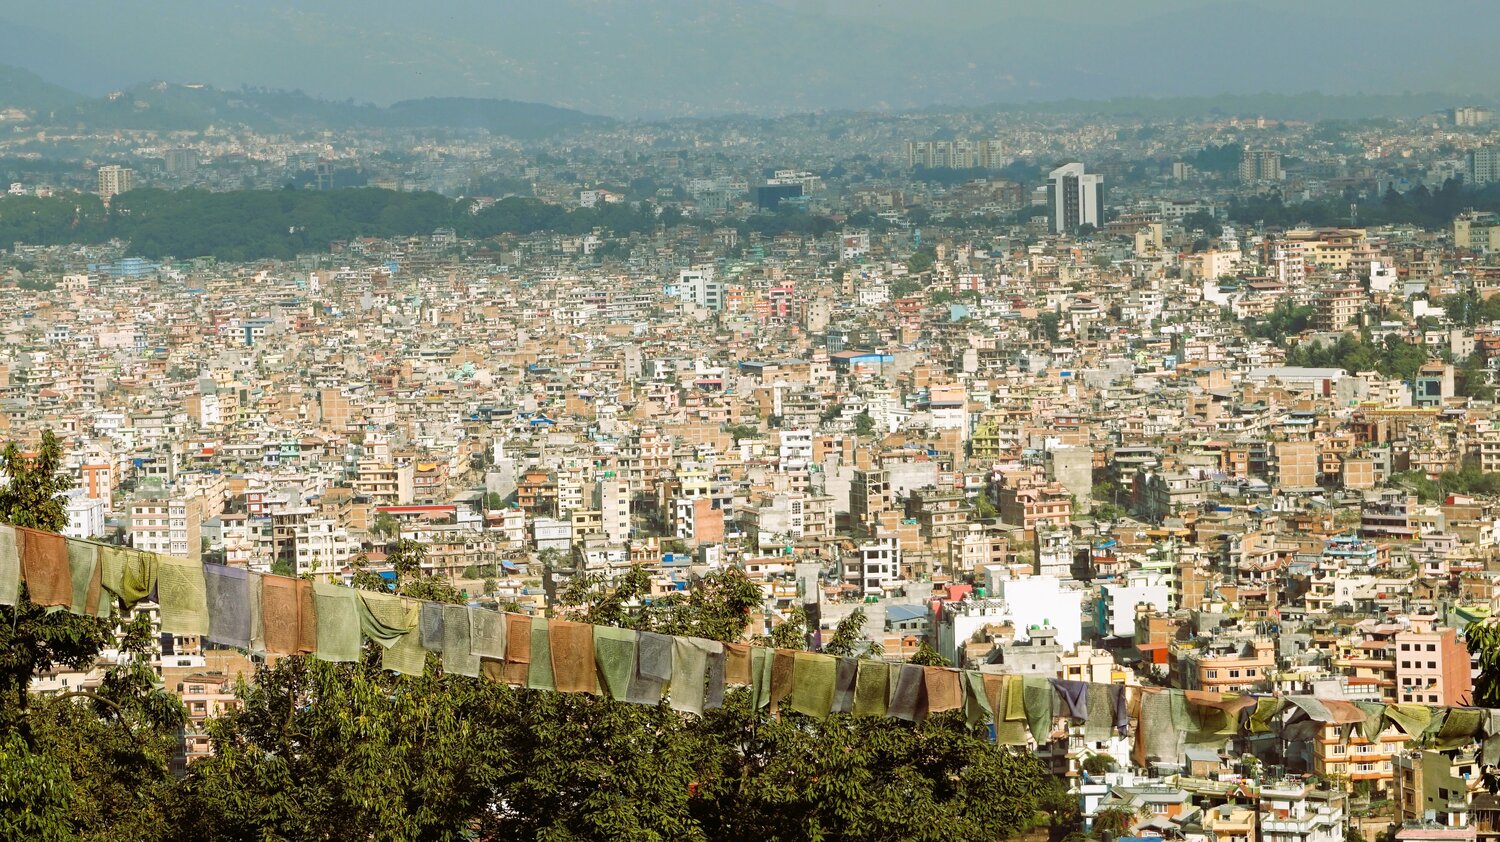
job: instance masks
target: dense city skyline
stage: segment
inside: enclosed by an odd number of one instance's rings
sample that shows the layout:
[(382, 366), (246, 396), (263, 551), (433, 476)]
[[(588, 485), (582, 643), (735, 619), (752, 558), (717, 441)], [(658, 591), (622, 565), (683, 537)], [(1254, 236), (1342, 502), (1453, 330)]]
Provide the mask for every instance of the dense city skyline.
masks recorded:
[(1066, 842), (1500, 842), (1500, 126), (1491, 6), (1470, 1), (894, 3), (868, 0), (258, 3), (82, 0), (0, 8), (0, 839), (131, 841), (610, 839)]

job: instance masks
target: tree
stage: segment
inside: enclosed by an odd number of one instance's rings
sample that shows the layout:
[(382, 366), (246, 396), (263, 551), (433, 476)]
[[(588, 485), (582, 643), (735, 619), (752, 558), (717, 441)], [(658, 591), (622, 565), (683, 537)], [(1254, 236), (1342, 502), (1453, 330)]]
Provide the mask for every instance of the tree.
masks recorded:
[(1080, 765), (1080, 769), (1089, 775), (1098, 776), (1114, 771), (1117, 765), (1114, 759), (1108, 755), (1101, 754), (1087, 756)]
[[(170, 763), (180, 744), (177, 734), (185, 719), (179, 700), (158, 688), (151, 667), (153, 644), (149, 619), (142, 614), (123, 626), (116, 640), (113, 621), (46, 611), (30, 601), (23, 588), (17, 606), (0, 608), (0, 765), (0, 837), (56, 839), (83, 837), (143, 838), (160, 832), (162, 815), (175, 797)], [(71, 486), (71, 479), (62, 472), (62, 447), (49, 429), (34, 454), (26, 454), (12, 441), (0, 455), (0, 464), (9, 481), (0, 491), (0, 521), (46, 531), (59, 532), (68, 520), (60, 494)], [(27, 691), (36, 673), (59, 665), (82, 670), (94, 666), (103, 648), (112, 642), (125, 657), (107, 669), (98, 691), (75, 691), (47, 701), (34, 700)]]
[(1128, 835), (1135, 821), (1134, 812), (1118, 807), (1102, 809), (1093, 817), (1092, 830), (1094, 838), (1103, 842), (1111, 842), (1121, 836)]
[(875, 430), (875, 424), (874, 420), (867, 410), (861, 412), (855, 416), (855, 432), (857, 436), (862, 437), (871, 435)]
[(851, 657), (876, 658), (883, 654), (883, 646), (865, 638), (862, 633), (866, 618), (863, 607), (855, 609), (838, 622), (829, 640), (824, 646), (822, 651), (826, 654)]
[(907, 270), (910, 275), (919, 275), (932, 269), (936, 261), (936, 248), (930, 244), (925, 244), (914, 251), (907, 261)]
[(941, 654), (927, 642), (923, 641), (919, 645), (917, 650), (907, 662), (927, 666), (952, 666), (952, 662)]
[[(15, 607), (0, 606), (0, 729), (17, 732), (29, 739), (29, 686), (36, 673), (58, 666), (81, 668), (90, 667), (104, 646), (112, 640), (109, 621), (73, 615), (65, 611), (49, 613), (29, 600), (24, 589)], [(46, 430), (36, 454), (24, 454), (15, 442), (10, 442), (0, 454), (0, 471), (10, 479), (0, 490), (0, 522), (52, 532), (61, 532), (68, 520), (62, 494), (73, 486), (70, 476), (64, 472), (62, 446), (51, 430)]]
[(376, 517), (374, 522), (371, 526), (370, 530), (373, 535), (387, 537), (395, 537), (399, 532), (399, 521), (393, 516), (386, 512), (381, 512)]
[(1038, 333), (1050, 342), (1058, 343), (1060, 336), (1061, 315), (1055, 311), (1048, 310), (1040, 313), (1034, 323), (1034, 335)]

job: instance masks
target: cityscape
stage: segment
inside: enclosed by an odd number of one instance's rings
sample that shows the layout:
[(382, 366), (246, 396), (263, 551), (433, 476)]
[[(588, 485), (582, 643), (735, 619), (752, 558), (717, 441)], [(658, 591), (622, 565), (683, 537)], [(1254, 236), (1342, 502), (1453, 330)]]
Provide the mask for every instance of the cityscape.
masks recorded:
[(0, 820), (0, 837), (22, 839), (1025, 839), (1031, 842), (1500, 842), (1500, 104), (1491, 87), (1154, 94), (950, 101), (911, 87), (886, 104), (754, 100), (715, 109), (664, 88), (593, 110), (464, 92), (359, 101), (308, 80), (307, 91), (101, 75), (96, 89), (37, 60), (0, 71), (0, 460)]

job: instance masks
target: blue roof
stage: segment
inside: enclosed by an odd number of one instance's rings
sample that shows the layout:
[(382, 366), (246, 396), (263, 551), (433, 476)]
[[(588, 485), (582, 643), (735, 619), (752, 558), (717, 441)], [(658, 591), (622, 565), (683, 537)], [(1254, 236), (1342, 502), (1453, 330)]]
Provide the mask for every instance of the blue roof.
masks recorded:
[(888, 621), (897, 622), (903, 622), (916, 619), (925, 619), (928, 615), (927, 605), (908, 605), (896, 604), (887, 606), (886, 615)]

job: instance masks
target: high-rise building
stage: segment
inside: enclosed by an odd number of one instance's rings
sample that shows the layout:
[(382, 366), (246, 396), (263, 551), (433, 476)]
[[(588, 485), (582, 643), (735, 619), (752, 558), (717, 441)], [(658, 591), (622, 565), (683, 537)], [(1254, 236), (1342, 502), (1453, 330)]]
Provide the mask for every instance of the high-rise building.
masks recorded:
[(190, 148), (177, 148), (166, 151), (164, 157), (164, 169), (167, 174), (181, 176), (191, 175), (196, 172), (198, 165), (198, 155), (197, 150)]
[(1500, 146), (1494, 145), (1489, 145), (1471, 150), (1468, 157), (1468, 182), (1473, 185), (1482, 185), (1500, 181)]
[(915, 141), (906, 143), (907, 167), (968, 169), (1000, 167), (1004, 162), (1002, 143), (998, 140), (978, 140), (956, 139), (955, 140)]
[(1084, 224), (1099, 228), (1103, 222), (1103, 175), (1086, 173), (1084, 164), (1075, 162), (1058, 168), (1049, 173), (1048, 202), (1053, 231), (1059, 233), (1074, 231)]
[(678, 293), (682, 298), (708, 310), (718, 312), (724, 310), (725, 298), (725, 281), (716, 277), (713, 266), (704, 266), (699, 268), (681, 270), (679, 276)]
[(113, 196), (130, 191), (134, 185), (134, 170), (117, 165), (106, 165), (100, 167), (97, 172), (98, 184), (98, 192), (102, 199), (107, 200)]
[(1410, 618), (1410, 628), (1396, 633), (1393, 639), (1396, 649), (1396, 702), (1444, 705), (1469, 704), (1472, 688), (1469, 656), (1455, 629), (1439, 627), (1432, 615), (1415, 615)]
[(1280, 154), (1270, 149), (1246, 147), (1243, 151), (1239, 169), (1241, 183), (1251, 184), (1282, 181), (1283, 176)]
[(1453, 124), (1458, 127), (1477, 127), (1489, 124), (1493, 118), (1493, 113), (1491, 109), (1480, 106), (1465, 106), (1453, 109)]

